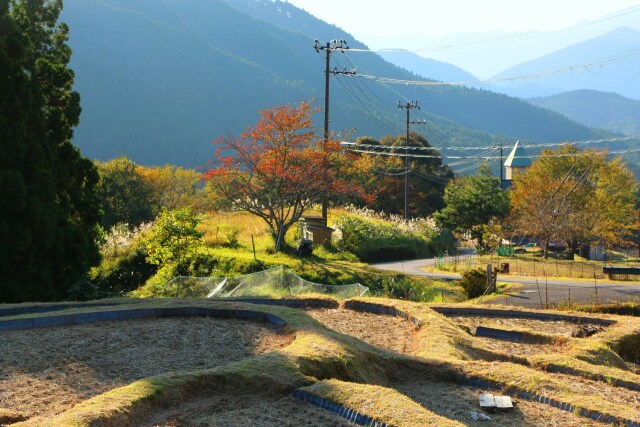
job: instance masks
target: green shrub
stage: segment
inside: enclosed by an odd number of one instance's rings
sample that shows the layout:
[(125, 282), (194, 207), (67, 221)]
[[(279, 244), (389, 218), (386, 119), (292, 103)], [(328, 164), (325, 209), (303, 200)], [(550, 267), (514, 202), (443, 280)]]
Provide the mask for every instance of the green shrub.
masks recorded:
[(148, 262), (162, 266), (176, 263), (181, 261), (187, 256), (196, 252), (200, 244), (203, 233), (197, 230), (197, 227), (200, 222), (200, 217), (194, 213), (193, 209), (188, 207), (177, 210), (169, 211), (164, 207), (152, 227), (150, 236), (145, 241), (148, 254)]
[(193, 252), (186, 255), (177, 263), (176, 270), (177, 275), (185, 276), (202, 277), (217, 276), (218, 260), (215, 256), (209, 254), (197, 253)]
[(459, 283), (468, 298), (475, 298), (484, 294), (487, 288), (487, 272), (481, 269), (471, 269), (461, 273), (462, 278)]
[(126, 293), (136, 289), (145, 284), (145, 282), (157, 272), (159, 266), (147, 263), (147, 253), (145, 249), (141, 247), (129, 247), (122, 255), (116, 258), (105, 259), (101, 265), (92, 270), (89, 280), (95, 284), (99, 291), (107, 293)]
[(237, 248), (239, 245), (239, 228), (234, 225), (229, 228), (229, 229), (226, 234), (226, 245), (231, 248)]
[(75, 282), (68, 292), (68, 299), (75, 301), (87, 301), (99, 298), (99, 291), (96, 285), (93, 283), (85, 276)]
[(381, 279), (382, 296), (392, 298), (418, 302), (430, 302), (434, 300), (439, 293), (429, 280), (417, 278), (413, 279), (408, 276), (400, 274), (401, 275), (385, 276)]
[(129, 296), (138, 297), (176, 297), (176, 287), (168, 283), (177, 276), (179, 276), (176, 265), (168, 264), (161, 267), (153, 277), (149, 278), (145, 285), (131, 292)]
[(376, 262), (415, 258), (428, 254), (428, 242), (422, 237), (386, 224), (344, 214), (334, 225), (340, 232), (342, 236), (336, 245), (339, 249), (353, 253), (363, 262)]

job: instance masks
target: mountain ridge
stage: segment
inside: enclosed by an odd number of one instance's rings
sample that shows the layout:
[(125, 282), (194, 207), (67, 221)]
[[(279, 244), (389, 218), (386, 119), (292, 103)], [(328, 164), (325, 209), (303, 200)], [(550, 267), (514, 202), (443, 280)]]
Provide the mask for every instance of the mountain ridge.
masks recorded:
[(554, 95), (548, 97), (528, 98), (527, 101), (535, 105), (555, 111), (575, 121), (591, 127), (605, 129), (628, 136), (640, 136), (640, 101), (624, 97), (618, 94), (591, 90), (578, 90)]
[[(640, 32), (626, 27), (621, 27), (604, 35), (578, 43), (557, 51), (517, 65), (495, 75), (491, 79), (502, 79), (514, 76), (536, 75), (536, 73), (549, 73), (537, 78), (516, 80), (505, 83), (495, 83), (492, 87), (511, 96), (526, 97), (547, 96), (579, 89), (588, 89), (615, 93), (634, 99), (640, 99), (640, 79), (636, 78), (637, 70), (633, 65), (640, 64)], [(553, 71), (567, 69), (562, 74)], [(520, 85), (514, 84), (520, 81), (524, 82)]]
[[(88, 157), (105, 160), (124, 154), (141, 164), (171, 163), (183, 166), (203, 165), (214, 156), (209, 142), (219, 136), (238, 133), (257, 121), (259, 109), (311, 99), (319, 106), (324, 96), (324, 58), (313, 50), (313, 39), (346, 38), (352, 47), (366, 47), (347, 33), (283, 2), (262, 2), (270, 16), (294, 11), (296, 21), (286, 17), (277, 25), (270, 23), (265, 15), (243, 13), (224, 1), (195, 2), (186, 0), (66, 0), (62, 18), (71, 28), (72, 66), (76, 73), (76, 88), (82, 96), (83, 114), (73, 140)], [(482, 90), (443, 86), (389, 85), (357, 77), (331, 76), (331, 130), (338, 131), (356, 129), (355, 137), (394, 135), (404, 133), (404, 117), (396, 107), (398, 101), (419, 101), (422, 106), (417, 118), (428, 120), (427, 137), (433, 145), (506, 143), (519, 139), (543, 142), (586, 139), (592, 130), (559, 115), (507, 96)], [(370, 75), (426, 81), (383, 60), (371, 52), (347, 51), (332, 54), (332, 64), (338, 68), (354, 66)], [(279, 7), (285, 12), (273, 11)]]

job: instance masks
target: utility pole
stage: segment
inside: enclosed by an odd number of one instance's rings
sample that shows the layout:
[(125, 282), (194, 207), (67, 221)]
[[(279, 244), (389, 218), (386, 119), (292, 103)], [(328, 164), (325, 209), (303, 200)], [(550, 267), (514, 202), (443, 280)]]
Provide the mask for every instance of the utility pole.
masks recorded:
[(420, 109), (417, 101), (407, 102), (404, 106), (399, 100), (398, 105), (398, 109), (406, 109), (406, 129), (405, 152), (405, 193), (404, 202), (405, 220), (409, 220), (410, 216), (409, 211), (409, 161), (408, 150), (409, 142), (410, 124), (412, 123), (410, 120), (410, 111), (413, 109)]
[[(322, 46), (317, 39), (314, 42), (314, 48), (316, 52), (325, 51), (326, 56), (325, 65), (325, 88), (324, 111), (324, 136), (325, 152), (326, 150), (326, 144), (329, 138), (329, 102), (330, 80), (330, 75), (334, 74), (352, 75), (356, 74), (355, 70), (349, 71), (345, 69), (342, 71), (338, 71), (335, 67), (331, 70), (330, 61), (330, 56), (333, 50), (343, 50), (349, 49), (345, 40), (339, 40), (335, 39)], [(325, 190), (323, 190), (322, 199), (322, 218), (327, 219), (328, 207), (326, 192), (326, 182), (327, 178), (326, 173), (326, 158), (325, 160), (325, 170), (323, 179)]]
[(503, 189), (503, 145), (501, 144), (498, 144), (494, 145), (494, 148), (499, 148), (500, 150), (500, 161), (499, 165), (500, 177), (500, 188)]

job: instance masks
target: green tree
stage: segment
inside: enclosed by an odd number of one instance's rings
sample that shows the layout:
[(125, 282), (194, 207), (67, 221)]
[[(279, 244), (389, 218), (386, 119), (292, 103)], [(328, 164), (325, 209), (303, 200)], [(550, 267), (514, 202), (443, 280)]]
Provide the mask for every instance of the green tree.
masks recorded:
[(61, 0), (0, 0), (0, 122), (0, 189), (0, 278), (0, 302), (59, 299), (66, 296), (68, 291), (99, 259), (96, 237), (98, 232), (99, 210), (95, 191), (98, 175), (92, 162), (82, 157), (71, 141), (74, 126), (78, 125), (80, 113), (79, 94), (72, 90), (74, 74), (68, 67), (72, 52), (67, 45), (69, 31), (66, 25), (56, 23), (63, 4)]
[(148, 254), (147, 260), (152, 264), (163, 266), (178, 263), (196, 250), (203, 235), (204, 234), (196, 229), (200, 221), (199, 217), (194, 214), (192, 209), (188, 207), (173, 211), (163, 209), (152, 229), (152, 233), (148, 240), (146, 245)]
[(197, 205), (200, 201), (200, 194), (198, 194), (197, 185), (202, 178), (201, 174), (194, 170), (182, 168), (170, 165), (166, 165), (162, 167), (149, 167), (137, 166), (136, 171), (142, 178), (152, 192), (154, 210), (159, 211), (163, 206), (169, 210), (173, 210), (189, 206)]
[(467, 176), (457, 178), (448, 184), (445, 190), (444, 199), (446, 206), (441, 210), (435, 213), (433, 217), (440, 226), (454, 230), (470, 232), (473, 238), (477, 239), (481, 247), (483, 243), (483, 235), (486, 228), (491, 222), (504, 218), (509, 212), (509, 199), (507, 193), (501, 188), (499, 178), (493, 177), (489, 165), (483, 164), (475, 176)]
[(158, 214), (159, 208), (154, 209), (155, 205), (151, 187), (138, 172), (136, 164), (124, 155), (116, 159), (103, 163), (97, 163), (98, 170), (100, 175), (100, 182), (97, 190), (101, 201), (104, 216), (101, 224), (106, 230), (119, 223), (127, 223), (131, 228), (151, 220)]

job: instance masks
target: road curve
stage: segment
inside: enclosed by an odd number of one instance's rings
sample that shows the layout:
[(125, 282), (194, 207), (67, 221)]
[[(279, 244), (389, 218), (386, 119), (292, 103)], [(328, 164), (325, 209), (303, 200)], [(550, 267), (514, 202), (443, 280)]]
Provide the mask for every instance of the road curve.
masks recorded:
[[(640, 282), (625, 282), (606, 280), (584, 281), (550, 278), (512, 277), (504, 275), (498, 275), (498, 282), (518, 284), (514, 288), (503, 295), (510, 305), (539, 306), (547, 302), (559, 304), (568, 301), (587, 303), (599, 303), (625, 301), (640, 301)], [(435, 266), (436, 258), (409, 260), (371, 264), (372, 267), (382, 270), (442, 280), (459, 280), (461, 275), (454, 273), (424, 271), (424, 267)]]

